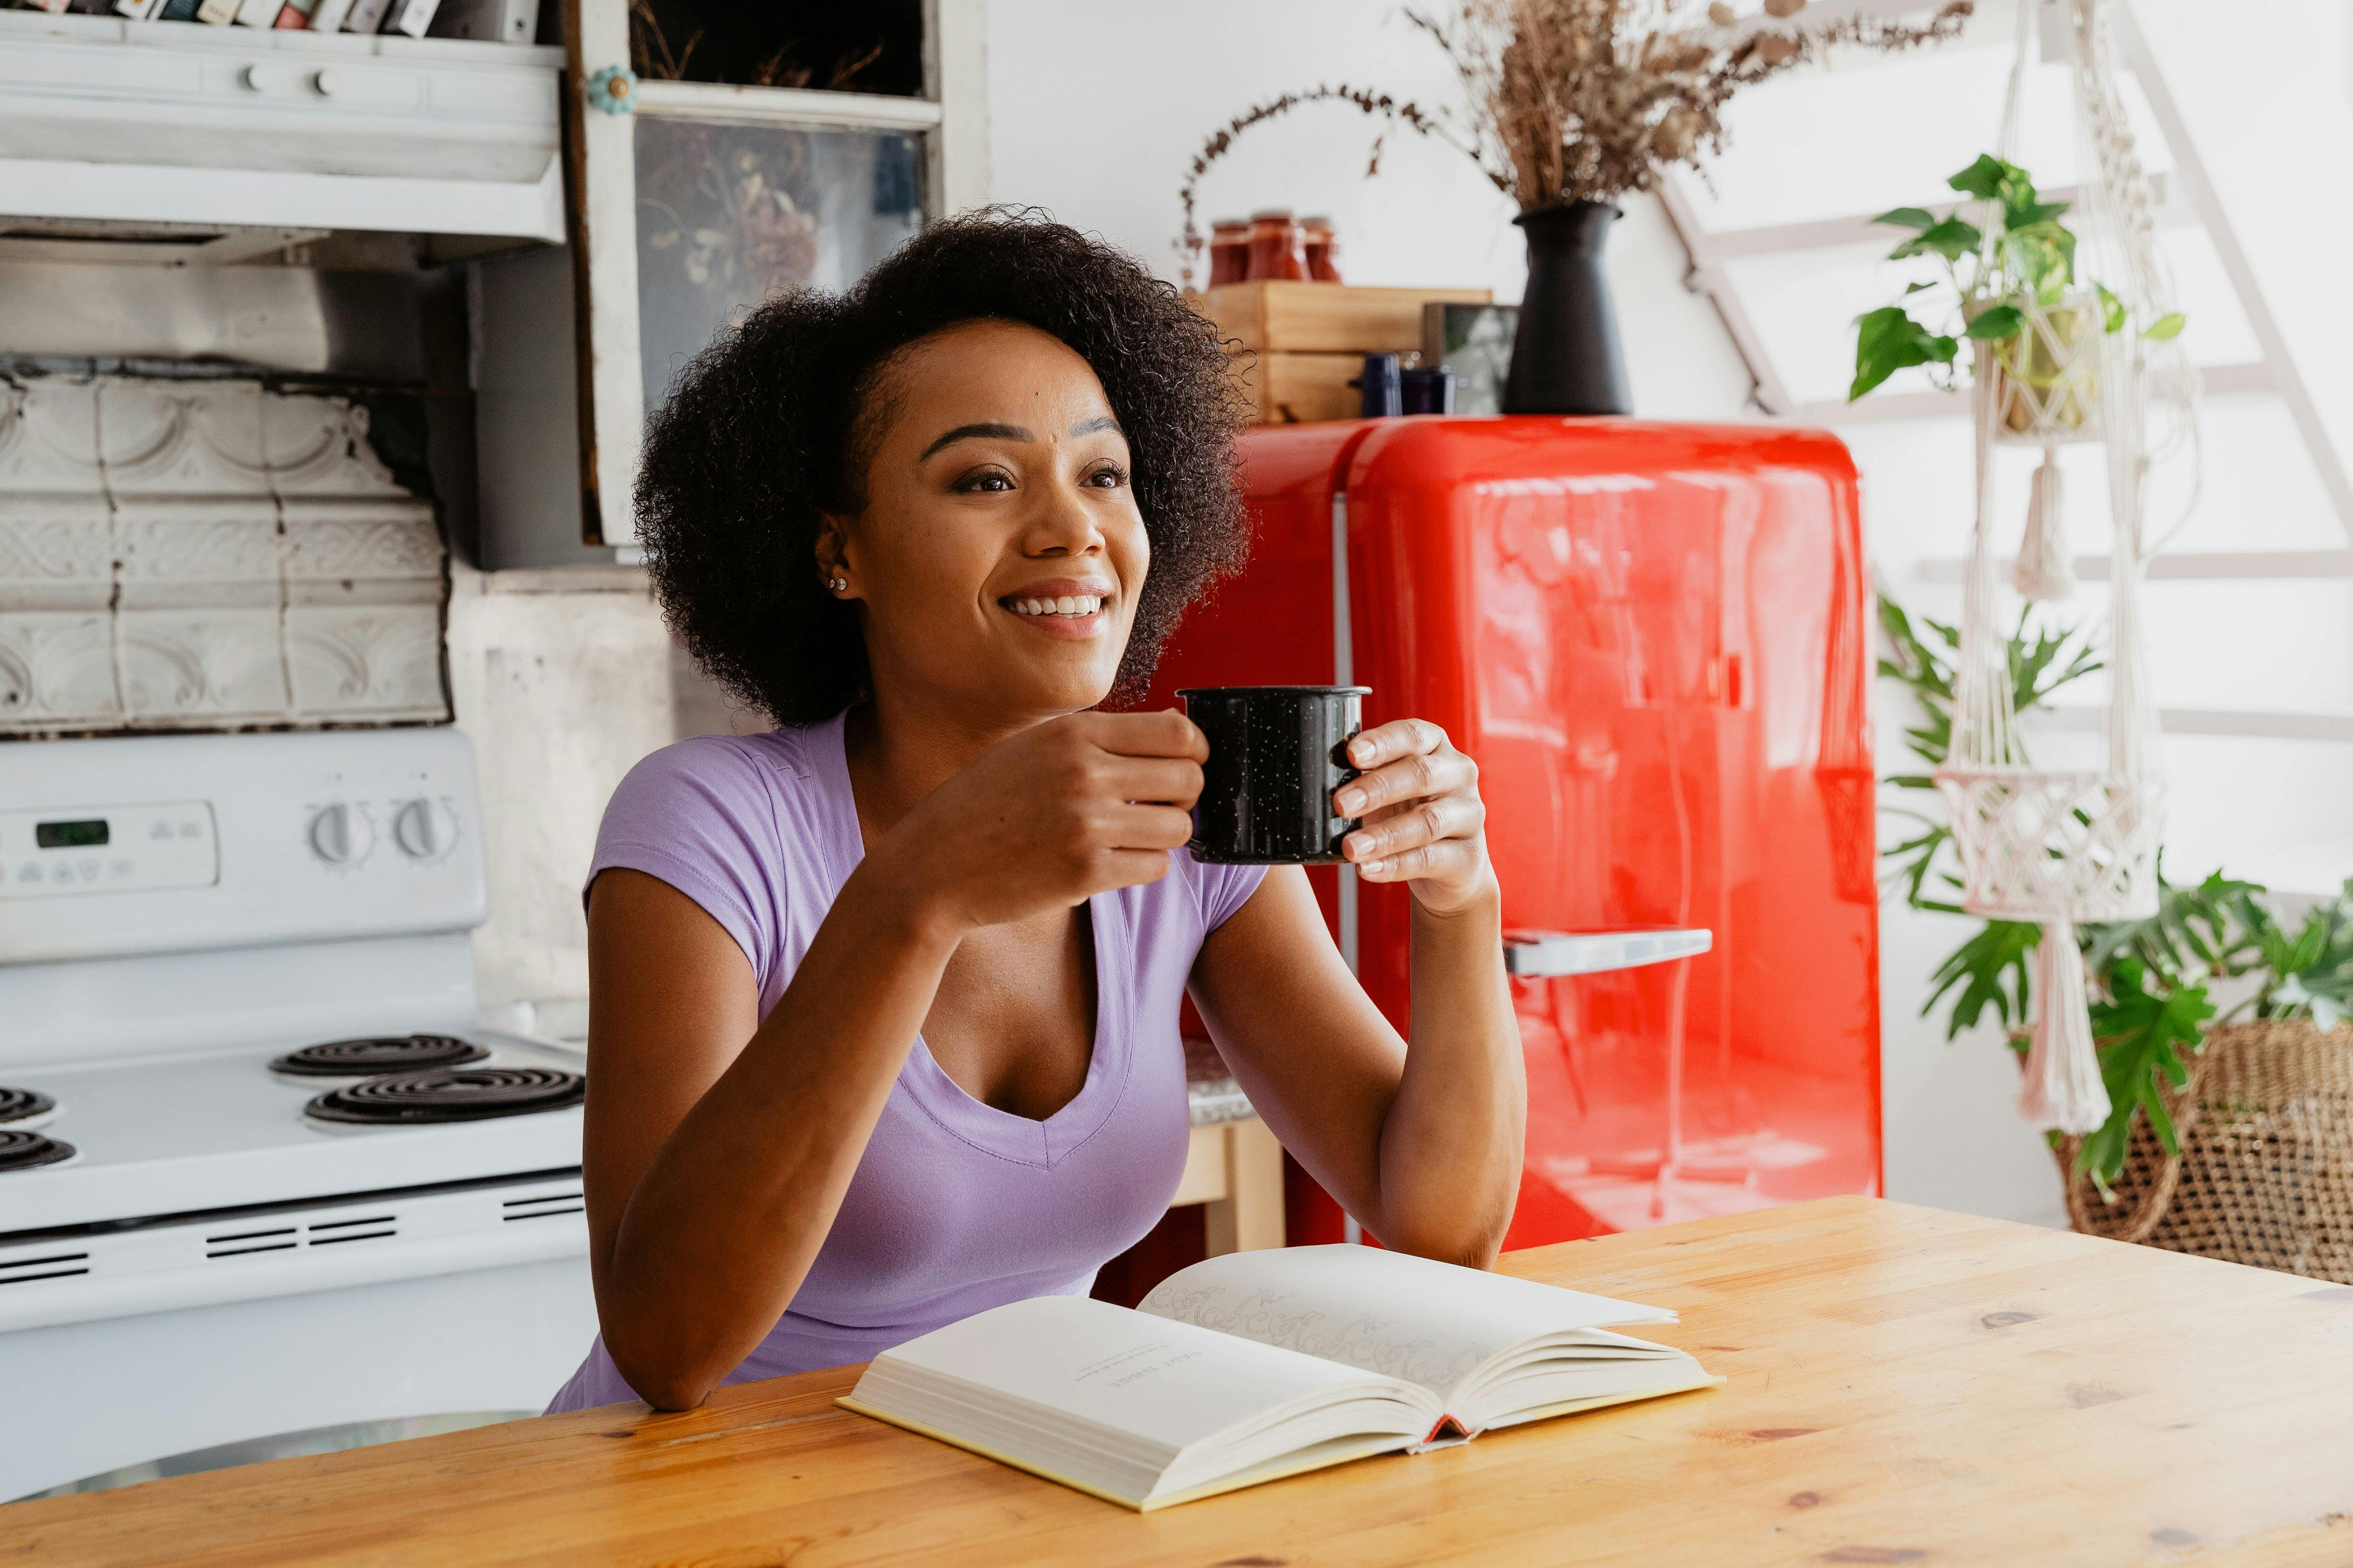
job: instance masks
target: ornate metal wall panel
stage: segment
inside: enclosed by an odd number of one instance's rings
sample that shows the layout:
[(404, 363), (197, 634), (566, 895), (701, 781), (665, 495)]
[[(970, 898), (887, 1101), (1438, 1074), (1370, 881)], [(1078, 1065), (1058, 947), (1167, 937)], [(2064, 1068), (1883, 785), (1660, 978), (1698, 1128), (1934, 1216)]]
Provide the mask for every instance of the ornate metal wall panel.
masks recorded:
[(336, 395), (274, 392), (255, 382), (48, 377), (0, 380), (0, 733), (447, 721), (450, 711), (441, 660), (448, 570), (429, 502), (400, 487), (368, 445), (366, 408)]

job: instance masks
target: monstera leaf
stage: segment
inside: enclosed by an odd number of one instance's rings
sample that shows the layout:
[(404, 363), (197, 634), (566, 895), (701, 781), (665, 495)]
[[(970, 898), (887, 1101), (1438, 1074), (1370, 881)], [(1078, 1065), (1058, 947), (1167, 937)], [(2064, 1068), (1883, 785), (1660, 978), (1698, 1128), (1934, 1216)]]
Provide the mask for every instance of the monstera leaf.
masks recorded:
[(2168, 1155), (2179, 1153), (2179, 1138), (2160, 1091), (2164, 1086), (2185, 1087), (2189, 1074), (2182, 1052), (2195, 1053), (2201, 1047), (2204, 1024), (2216, 1014), (2203, 985), (2185, 983), (2148, 988), (2147, 970), (2138, 959), (2120, 955), (2107, 972), (2108, 997), (2092, 1003), (2092, 1030), (2100, 1046), (2101, 1068), (2113, 1109), (2106, 1123), (2084, 1139), (2074, 1162), (2077, 1174), (2088, 1174), (2105, 1194), (2123, 1170), (2134, 1114), (2144, 1113)]

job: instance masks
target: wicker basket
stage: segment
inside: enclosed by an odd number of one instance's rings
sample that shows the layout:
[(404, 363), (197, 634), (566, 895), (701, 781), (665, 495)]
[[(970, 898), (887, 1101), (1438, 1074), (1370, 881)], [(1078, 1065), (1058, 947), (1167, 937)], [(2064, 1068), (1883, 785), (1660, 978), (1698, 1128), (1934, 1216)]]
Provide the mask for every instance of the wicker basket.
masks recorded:
[[(2179, 1135), (2180, 1155), (2168, 1158), (2144, 1116), (2136, 1123), (2113, 1201), (2104, 1201), (2088, 1179), (2068, 1181), (2069, 1213), (2078, 1231), (2353, 1285), (2353, 1025), (2325, 1032), (2308, 1021), (2270, 1021), (2212, 1027), (2184, 1089), (2167, 1092), (2167, 1105)], [(2063, 1173), (2072, 1170), (2080, 1140), (2069, 1138), (2058, 1149)]]

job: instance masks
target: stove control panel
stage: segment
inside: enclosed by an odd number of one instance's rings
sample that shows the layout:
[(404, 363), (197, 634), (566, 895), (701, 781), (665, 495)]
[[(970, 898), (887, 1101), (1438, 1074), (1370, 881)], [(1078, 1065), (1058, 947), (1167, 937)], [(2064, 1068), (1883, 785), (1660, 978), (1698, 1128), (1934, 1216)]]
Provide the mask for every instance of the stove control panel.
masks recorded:
[(488, 913), (480, 801), (470, 745), (454, 728), (437, 727), (346, 731), (101, 738), (0, 746), (0, 965), (468, 931)]
[(198, 801), (138, 805), (92, 805), (0, 811), (0, 899), (60, 898), (90, 894), (209, 887), (219, 879), (216, 821), (210, 803)]

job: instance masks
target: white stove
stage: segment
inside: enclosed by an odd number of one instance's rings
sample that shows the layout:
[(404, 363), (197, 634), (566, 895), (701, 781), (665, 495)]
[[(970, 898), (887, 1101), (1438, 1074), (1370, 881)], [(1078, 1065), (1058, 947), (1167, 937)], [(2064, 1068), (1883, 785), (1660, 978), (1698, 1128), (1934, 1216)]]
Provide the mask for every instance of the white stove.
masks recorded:
[[(393, 1425), (537, 1411), (570, 1373), (595, 1331), (579, 1177), (583, 1058), (577, 1050), (485, 1027), (476, 1009), (470, 930), (486, 915), (479, 805), (468, 742), (449, 729), (0, 742), (0, 1379), (11, 1415), (40, 1443), (0, 1443), (0, 1501), (137, 1466), (167, 1474), (193, 1452), (321, 1448)], [(302, 1047), (378, 1037), (439, 1037), (438, 1044), (334, 1048), (346, 1075), (298, 1074)]]

